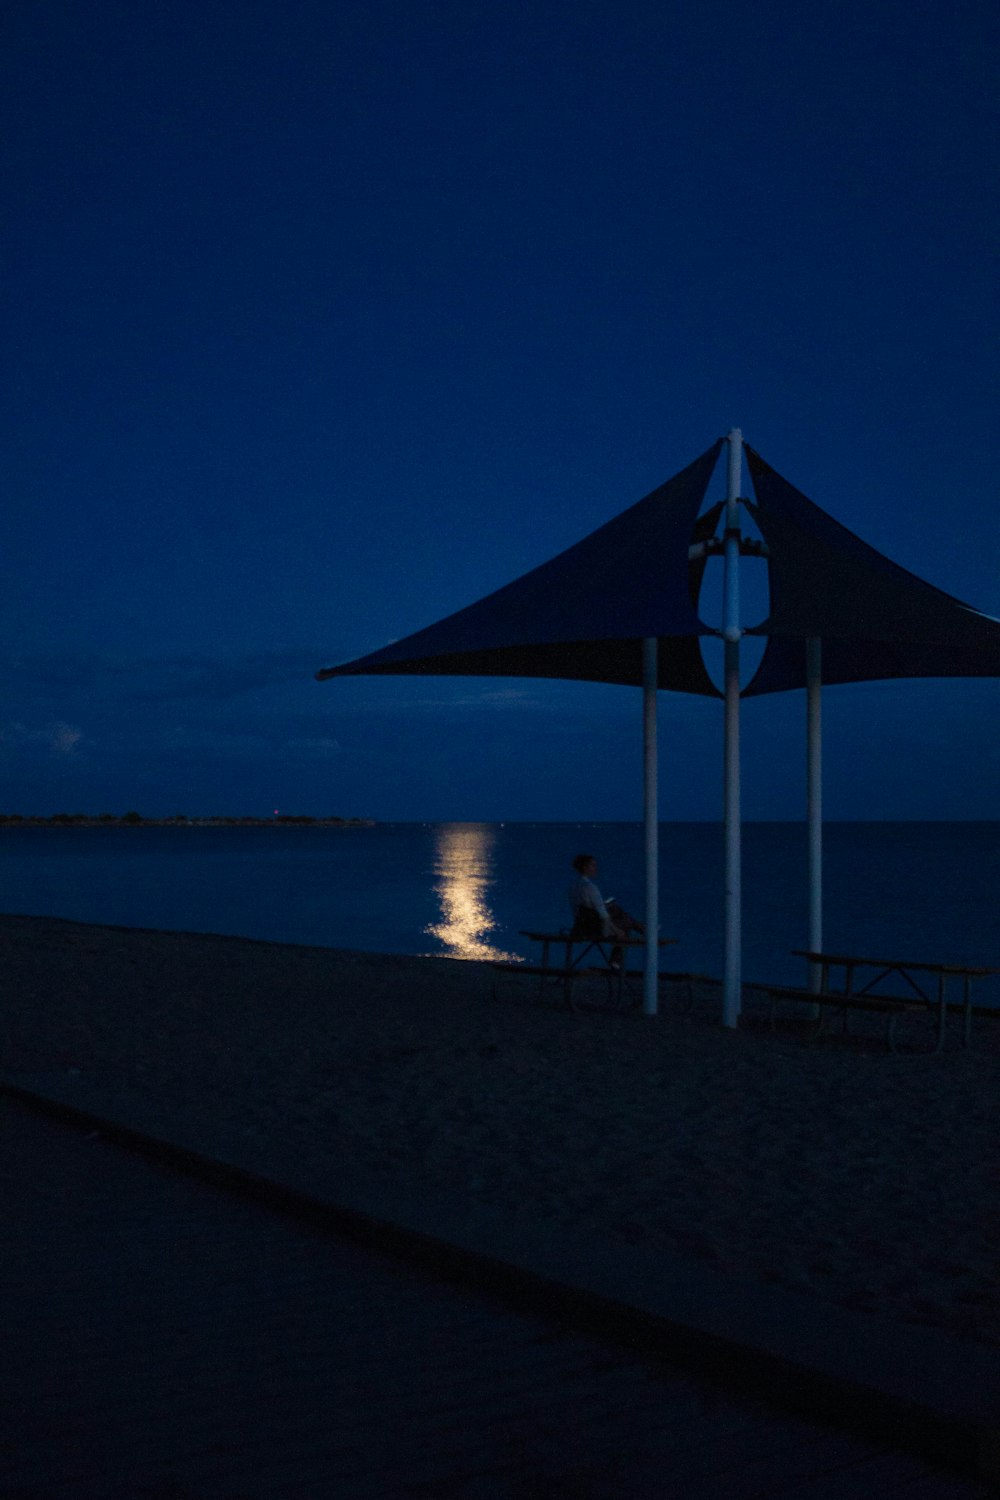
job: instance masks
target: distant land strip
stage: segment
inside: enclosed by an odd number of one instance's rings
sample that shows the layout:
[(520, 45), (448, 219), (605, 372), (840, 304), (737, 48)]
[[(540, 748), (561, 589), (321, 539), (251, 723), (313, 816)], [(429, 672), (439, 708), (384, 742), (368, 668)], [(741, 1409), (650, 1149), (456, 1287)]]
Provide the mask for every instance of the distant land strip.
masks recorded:
[(0, 814), (0, 825), (14, 826), (57, 827), (75, 826), (90, 827), (124, 826), (165, 827), (187, 827), (278, 826), (303, 825), (324, 827), (337, 826), (374, 826), (373, 818), (276, 814), (270, 817), (248, 816), (224, 816), (190, 817), (180, 814), (167, 817), (145, 817), (132, 810), (121, 816), (109, 813), (97, 815), (61, 812), (47, 817), (34, 815)]

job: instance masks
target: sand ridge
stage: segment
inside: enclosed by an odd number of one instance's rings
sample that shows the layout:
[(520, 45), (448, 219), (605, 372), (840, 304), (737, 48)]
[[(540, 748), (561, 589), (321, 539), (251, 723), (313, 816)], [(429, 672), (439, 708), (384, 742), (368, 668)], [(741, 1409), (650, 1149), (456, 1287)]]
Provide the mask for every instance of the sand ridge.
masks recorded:
[(878, 1042), (770, 1032), (752, 1003), (737, 1033), (719, 1026), (717, 993), (669, 993), (657, 1018), (597, 1011), (574, 1014), (542, 1000), (528, 978), (499, 980), (486, 964), (288, 946), (233, 938), (96, 927), (42, 918), (0, 916), (1, 1067), (7, 1074), (79, 1069), (97, 1078), (126, 1077), (164, 1108), (253, 1137), (279, 1138), (318, 1167), (346, 1161), (377, 1178), (426, 1184), (461, 1201), (485, 1202), (620, 1242), (659, 1246), (708, 1266), (1000, 1345), (997, 1101), (1000, 1078), (1000, 1022), (977, 1021), (972, 1053), (951, 1042), (943, 1055), (889, 1055)]

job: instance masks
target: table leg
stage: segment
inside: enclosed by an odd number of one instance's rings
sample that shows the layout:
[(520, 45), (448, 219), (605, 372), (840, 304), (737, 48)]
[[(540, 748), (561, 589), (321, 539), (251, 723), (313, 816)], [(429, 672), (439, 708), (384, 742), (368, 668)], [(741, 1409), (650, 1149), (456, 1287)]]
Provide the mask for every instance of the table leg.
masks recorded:
[(943, 1049), (947, 1019), (946, 992), (946, 977), (943, 973), (938, 975), (938, 1003), (939, 1009), (937, 1043), (935, 1051), (939, 1052)]
[(542, 951), (541, 966), (542, 972), (539, 977), (539, 992), (541, 993), (544, 989), (546, 975), (545, 971), (549, 968), (549, 960), (550, 944), (548, 940), (544, 939), (542, 945)]
[(574, 943), (568, 940), (565, 945), (565, 957), (564, 968), (567, 1006), (571, 1011), (573, 1008), (573, 966), (572, 957)]
[(972, 994), (972, 979), (970, 975), (964, 975), (964, 1008), (963, 1043), (967, 1049), (971, 1047)]
[[(845, 997), (851, 995), (853, 991), (853, 984), (854, 966), (851, 962), (845, 965)], [(848, 1030), (848, 1025), (849, 1011), (846, 1005), (842, 1009), (842, 1033), (846, 1034)]]

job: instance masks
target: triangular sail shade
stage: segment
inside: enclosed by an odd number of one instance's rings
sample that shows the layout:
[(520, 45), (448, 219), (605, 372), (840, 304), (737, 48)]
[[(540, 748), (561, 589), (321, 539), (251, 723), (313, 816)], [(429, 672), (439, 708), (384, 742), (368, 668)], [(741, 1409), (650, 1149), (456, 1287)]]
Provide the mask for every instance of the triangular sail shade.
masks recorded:
[(643, 499), (565, 551), (483, 599), (399, 641), (347, 663), (319, 671), (316, 678), (365, 674), (409, 674), (549, 677), (642, 685), (642, 639), (659, 639), (658, 687), (718, 697), (702, 661), (697, 637), (717, 633), (698, 618), (696, 605), (704, 561), (689, 562), (689, 546), (713, 534), (720, 507), (697, 517), (721, 448), (722, 438), (694, 462)]
[(1000, 622), (908, 572), (849, 531), (785, 480), (748, 445), (744, 446), (758, 504), (747, 506), (768, 545), (771, 600), (769, 619), (746, 633), (769, 637), (760, 665), (743, 694), (753, 696), (806, 686), (805, 639), (812, 637), (822, 640), (822, 679), (825, 684), (912, 677), (1000, 676)]

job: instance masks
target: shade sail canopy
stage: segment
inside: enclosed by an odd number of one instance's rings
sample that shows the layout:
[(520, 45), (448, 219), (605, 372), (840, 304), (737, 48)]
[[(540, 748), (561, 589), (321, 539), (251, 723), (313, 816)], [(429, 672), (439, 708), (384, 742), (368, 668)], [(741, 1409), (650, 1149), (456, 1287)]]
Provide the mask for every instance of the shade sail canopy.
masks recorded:
[[(405, 638), (359, 658), (317, 672), (317, 679), (364, 674), (513, 676), (588, 680), (636, 686), (643, 684), (642, 641), (653, 636), (659, 641), (657, 686), (715, 698), (720, 696), (703, 663), (699, 638), (720, 633), (700, 619), (696, 610), (707, 556), (689, 559), (690, 546), (713, 536), (723, 507), (721, 503), (698, 515), (723, 442), (721, 438), (691, 464), (641, 500), (570, 548), (486, 597)], [(827, 684), (909, 677), (1000, 676), (1000, 621), (929, 584), (865, 543), (785, 480), (754, 449), (744, 444), (757, 502), (744, 502), (767, 543), (770, 589), (770, 616), (746, 633), (767, 638), (760, 666), (743, 692), (746, 697), (805, 687), (807, 638), (822, 640), (822, 680)]]
[(697, 637), (717, 633), (698, 618), (696, 604), (705, 562), (689, 562), (689, 546), (714, 532), (721, 506), (698, 516), (722, 443), (722, 438), (684, 470), (575, 545), (493, 593), (426, 628), (372, 653), (317, 673), (317, 679), (364, 674), (414, 674), (548, 677), (642, 685), (642, 640), (658, 638), (658, 687), (719, 697), (702, 661)]
[(747, 697), (806, 686), (805, 639), (812, 637), (822, 640), (822, 677), (824, 684), (911, 677), (1000, 676), (1000, 622), (912, 574), (861, 540), (791, 485), (748, 445), (744, 446), (758, 504), (747, 506), (768, 545), (771, 600), (769, 619), (746, 633), (769, 637), (760, 665), (744, 692)]

